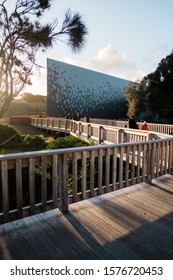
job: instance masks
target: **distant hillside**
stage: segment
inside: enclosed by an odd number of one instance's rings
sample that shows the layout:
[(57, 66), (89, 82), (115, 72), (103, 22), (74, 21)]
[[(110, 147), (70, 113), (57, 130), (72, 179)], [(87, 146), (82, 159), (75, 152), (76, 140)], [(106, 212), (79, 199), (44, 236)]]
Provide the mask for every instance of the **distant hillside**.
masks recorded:
[(16, 99), (12, 102), (7, 110), (3, 116), (3, 118), (14, 116), (24, 115), (33, 114), (38, 114), (43, 113), (41, 112), (47, 113), (47, 97), (39, 95), (28, 94), (24, 94), (20, 99)]

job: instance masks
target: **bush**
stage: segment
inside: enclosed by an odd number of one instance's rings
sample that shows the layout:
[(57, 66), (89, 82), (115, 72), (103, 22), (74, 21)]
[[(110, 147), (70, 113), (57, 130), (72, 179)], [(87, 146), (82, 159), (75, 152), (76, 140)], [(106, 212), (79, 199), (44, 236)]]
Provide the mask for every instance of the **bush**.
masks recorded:
[(47, 145), (46, 149), (58, 149), (67, 148), (76, 147), (89, 146), (89, 144), (83, 141), (82, 140), (71, 135), (63, 137), (59, 137), (58, 139), (52, 141)]
[(43, 136), (35, 135), (28, 135), (30, 134), (23, 135), (18, 132), (14, 127), (11, 127), (7, 125), (0, 125), (0, 153), (3, 154), (14, 152), (20, 152), (36, 150), (40, 150), (45, 148), (47, 144), (46, 141)]
[(44, 137), (37, 135), (31, 135), (27, 134), (25, 135), (24, 136), (23, 141), (25, 145), (32, 147), (35, 147), (39, 149), (42, 149), (46, 147), (45, 141)]
[[(73, 137), (75, 136), (70, 135), (63, 137), (59, 137), (56, 139), (49, 142), (46, 141), (48, 140), (41, 135), (20, 134), (14, 127), (11, 127), (7, 125), (0, 125), (0, 153), (3, 154), (17, 152), (21, 152), (38, 150), (47, 149), (56, 149), (69, 148), (76, 147), (89, 146), (90, 144), (85, 142), (79, 138)], [(9, 138), (14, 137), (11, 139)]]

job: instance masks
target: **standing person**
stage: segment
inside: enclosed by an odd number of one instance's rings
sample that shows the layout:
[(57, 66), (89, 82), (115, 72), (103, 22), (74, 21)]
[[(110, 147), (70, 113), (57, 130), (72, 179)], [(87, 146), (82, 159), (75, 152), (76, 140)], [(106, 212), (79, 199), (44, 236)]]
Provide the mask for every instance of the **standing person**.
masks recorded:
[(131, 115), (129, 121), (129, 128), (135, 129), (139, 128), (137, 126), (136, 119), (134, 115)]
[(80, 114), (78, 112), (76, 115), (76, 120), (79, 121), (80, 121)]
[(84, 118), (84, 122), (87, 122), (87, 118), (85, 113)]
[(84, 122), (90, 122), (90, 118), (88, 113), (85, 113), (84, 120)]
[(88, 113), (86, 115), (87, 122), (89, 123), (90, 121), (90, 117)]
[(149, 130), (149, 128), (146, 122), (147, 121), (144, 121), (142, 127), (141, 125), (141, 130)]

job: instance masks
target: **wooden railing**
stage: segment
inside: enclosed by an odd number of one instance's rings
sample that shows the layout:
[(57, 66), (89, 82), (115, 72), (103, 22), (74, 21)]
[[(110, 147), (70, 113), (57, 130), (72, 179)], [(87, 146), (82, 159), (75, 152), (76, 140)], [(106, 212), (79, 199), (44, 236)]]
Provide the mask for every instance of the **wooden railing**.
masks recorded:
[(96, 141), (97, 144), (110, 144), (114, 143), (135, 142), (146, 141), (155, 139), (160, 138), (171, 137), (171, 136), (161, 132), (157, 133), (153, 131), (147, 131), (134, 129), (130, 129), (126, 127), (119, 127), (107, 125), (103, 125), (95, 123), (88, 123), (80, 121), (68, 120), (64, 118), (38, 118), (34, 117), (36, 118), (31, 118), (31, 125), (35, 127), (40, 127), (38, 128), (54, 131), (60, 131), (69, 133), (75, 136), (80, 137), (87, 141), (92, 140)]
[[(98, 125), (84, 124), (70, 121), (47, 119), (34, 119), (32, 124), (34, 125), (35, 121), (42, 126), (47, 125), (47, 128), (59, 126), (60, 130), (67, 131), (70, 126), (70, 131), (76, 131), (81, 135), (86, 134), (86, 137), (92, 136), (100, 139), (99, 142), (106, 141), (111, 142), (113, 136), (109, 135), (110, 131), (119, 142), (118, 144), (103, 145), (75, 148), (40, 151), (0, 155), (0, 173), (1, 177), (0, 188), (0, 223), (5, 223), (13, 220), (43, 212), (58, 207), (64, 211), (68, 211), (68, 205), (75, 202), (133, 185), (137, 183), (149, 181), (156, 177), (173, 171), (173, 137), (166, 137), (162, 134), (154, 134), (152, 140), (148, 140), (150, 133), (146, 132), (141, 136), (141, 131), (132, 131), (128, 129), (116, 129), (112, 131), (110, 127), (103, 129)], [(137, 141), (132, 143), (124, 141), (128, 135), (129, 140)], [(62, 125), (64, 121), (66, 127)], [(111, 141), (107, 138), (111, 136)]]
[[(173, 125), (169, 124), (147, 123), (150, 131), (152, 131), (166, 134), (173, 135)], [(128, 127), (128, 121), (109, 120), (102, 119), (91, 119), (91, 122), (96, 123), (102, 125), (109, 125), (111, 126), (120, 127), (124, 128), (125, 126)], [(140, 129), (143, 123), (141, 122), (137, 122), (139, 129)]]

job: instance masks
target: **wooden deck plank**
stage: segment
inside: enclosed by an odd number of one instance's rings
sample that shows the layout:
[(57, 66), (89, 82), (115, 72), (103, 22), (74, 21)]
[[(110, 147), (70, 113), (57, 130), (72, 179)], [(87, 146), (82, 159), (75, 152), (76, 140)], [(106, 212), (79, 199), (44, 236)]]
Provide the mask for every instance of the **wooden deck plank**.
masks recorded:
[[(131, 233), (128, 229), (124, 230), (124, 227), (117, 223), (117, 221), (110, 218), (109, 217), (111, 213), (107, 214), (104, 211), (102, 212), (100, 207), (93, 207), (93, 204), (91, 209), (88, 204), (86, 207), (90, 214), (89, 213), (90, 219), (93, 215), (92, 212), (97, 213), (94, 215), (99, 215), (100, 219), (100, 223), (102, 224), (101, 231), (104, 237), (105, 235), (105, 231), (110, 233), (109, 234), (114, 239), (113, 243), (116, 248), (117, 245), (117, 248), (129, 256), (133, 259), (139, 259), (143, 258), (147, 256), (146, 249), (146, 248), (141, 246), (141, 241), (143, 241), (136, 236), (134, 237), (136, 238), (130, 238), (127, 236)], [(140, 251), (139, 249), (139, 245), (141, 247)], [(114, 257), (116, 257), (116, 255), (114, 252)], [(151, 256), (151, 251), (149, 255)], [(122, 239), (123, 236), (123, 241)]]
[[(42, 249), (43, 253), (44, 251), (46, 255), (48, 254), (50, 259), (66, 259), (66, 255), (59, 249), (57, 242), (54, 242), (49, 234), (49, 227), (47, 232), (46, 223), (45, 225), (44, 222), (44, 221), (40, 215), (36, 215), (29, 218), (28, 220), (26, 217), (25, 222), (28, 229), (29, 226), (33, 232), (33, 234), (37, 236), (39, 239), (42, 245), (42, 247), (44, 250)], [(44, 224), (44, 227), (42, 226)]]
[[(153, 225), (149, 223), (141, 217), (138, 217), (137, 214), (133, 215), (130, 213), (130, 209), (126, 211), (122, 208), (120, 204), (116, 203), (117, 204), (113, 203), (110, 207), (111, 202), (109, 200), (109, 204), (108, 202), (105, 198), (101, 198), (103, 199), (102, 206), (103, 204), (102, 208), (106, 210), (109, 216), (124, 228), (125, 235), (129, 235), (127, 237), (134, 238), (137, 243), (137, 240), (136, 235), (141, 238), (143, 239), (143, 244), (146, 244), (146, 257), (147, 255), (147, 247), (151, 248), (151, 245), (153, 248), (153, 243), (157, 245), (154, 245), (155, 249), (154, 251), (155, 251), (158, 257), (156, 258), (162, 258), (167, 256), (167, 252), (165, 255), (164, 252), (158, 247), (159, 241), (160, 243), (160, 238), (158, 238), (158, 228), (157, 228)], [(152, 255), (151, 253), (149, 258), (154, 257), (154, 252)], [(163, 238), (165, 233), (166, 232), (163, 232)], [(141, 224), (139, 224), (139, 221), (141, 221)], [(171, 243), (170, 239), (168, 243)], [(114, 208), (112, 207), (115, 204)], [(123, 239), (123, 234), (122, 237)]]
[[(152, 243), (155, 244), (157, 243), (157, 247), (159, 247), (161, 251), (161, 255), (169, 253), (171, 257), (172, 255), (173, 257), (173, 250), (169, 248), (169, 244), (173, 241), (173, 234), (172, 230), (173, 220), (172, 221), (173, 216), (172, 207), (169, 212), (165, 210), (165, 215), (153, 215), (153, 206), (150, 202), (150, 200), (145, 209), (142, 208), (142, 196), (139, 200), (140, 202), (136, 208), (135, 205), (134, 201), (130, 198), (126, 196), (122, 196), (124, 197), (118, 197), (117, 201), (115, 202), (119, 205), (124, 205), (124, 207), (131, 211), (143, 219), (145, 217), (146, 221), (151, 223), (149, 227), (149, 231), (150, 235), (149, 238), (152, 239)], [(164, 220), (168, 218), (169, 222), (169, 226)], [(143, 235), (145, 235), (145, 232), (143, 228)], [(138, 190), (137, 195), (140, 194)], [(158, 202), (158, 208), (160, 207)], [(146, 231), (147, 235), (149, 234)], [(163, 229), (164, 226), (164, 231)], [(166, 214), (166, 218), (165, 217)]]
[(56, 209), (29, 217), (8, 223), (0, 226), (0, 259), (70, 259), (173, 259), (173, 176), (169, 175), (165, 175), (153, 180), (150, 185), (145, 183), (139, 184), (133, 186), (69, 205), (69, 212), (63, 213)]
[[(36, 256), (28, 245), (23, 237), (19, 231), (15, 229), (15, 222), (11, 222), (13, 223), (9, 223), (5, 224), (5, 235), (7, 239), (8, 237), (8, 243), (9, 241), (10, 245), (9, 249), (11, 253), (11, 259), (22, 259), (20, 260), (26, 259), (24, 260), (32, 259), (36, 259)], [(21, 222), (20, 220), (19, 224)]]
[(122, 238), (123, 237), (126, 243), (133, 244), (133, 246), (138, 248), (141, 247), (140, 250), (141, 254), (144, 254), (145, 258), (147, 258), (147, 256), (151, 257), (151, 254), (156, 258), (158, 254), (158, 251), (157, 253), (155, 252), (156, 250), (152, 243), (148, 242), (142, 237), (133, 232), (133, 229), (132, 232), (129, 228), (125, 228), (115, 217), (115, 215), (113, 219), (111, 213), (107, 208), (105, 212), (105, 209), (100, 207), (95, 204), (94, 210), (92, 205), (92, 210), (96, 211), (100, 214), (98, 215), (102, 215), (104, 220), (109, 223), (112, 227), (117, 229), (120, 233)]
[(68, 259), (83, 259), (85, 255), (86, 260), (87, 259), (97, 259), (96, 255), (93, 251), (91, 247), (90, 248), (85, 244), (78, 238), (68, 229), (67, 224), (62, 223), (59, 218), (59, 216), (57, 220), (55, 217), (55, 213), (51, 213), (51, 211), (49, 211), (45, 214), (47, 215), (43, 215), (43, 218), (46, 224), (46, 228), (50, 226), (50, 231), (55, 233), (55, 237), (57, 241), (57, 233), (60, 240), (59, 244), (59, 248), (62, 248), (63, 252), (64, 250), (66, 251), (66, 255)]
[(92, 232), (90, 233), (85, 226), (83, 222), (82, 224), (78, 218), (70, 211), (71, 212), (69, 212), (65, 214), (65, 218), (68, 219), (69, 223), (70, 223), (77, 233), (78, 238), (82, 239), (81, 241), (90, 248), (92, 249), (92, 253), (93, 251), (95, 255), (96, 254), (98, 259), (112, 259), (113, 257), (113, 255), (111, 255), (110, 251), (106, 252), (100, 243), (101, 242), (97, 242), (97, 240), (93, 235), (92, 237)]
[(115, 259), (123, 258), (124, 259), (130, 258), (131, 259), (136, 259), (140, 258), (140, 256), (119, 240), (120, 234), (119, 236), (118, 231), (114, 231), (112, 227), (110, 229), (110, 226), (106, 226), (103, 222), (98, 216), (93, 214), (92, 212), (88, 212), (88, 211), (84, 209), (82, 205), (80, 206), (79, 204), (79, 208), (75, 209), (75, 211), (71, 210), (72, 214), (80, 221), (91, 234), (95, 233), (95, 239), (100, 243), (102, 239), (102, 247), (103, 245), (106, 250), (107, 244), (107, 243), (111, 244), (111, 248), (109, 245), (109, 252), (113, 255)]
[(97, 242), (96, 238), (90, 234), (90, 233), (78, 219), (73, 215), (71, 211), (70, 211), (63, 216), (69, 222), (70, 226), (70, 231), (76, 235), (74, 236), (76, 236), (90, 247), (96, 252), (97, 252), (98, 259), (112, 259), (113, 257), (110, 252), (105, 251), (101, 244), (101, 242)]
[[(135, 215), (136, 216), (136, 220), (141, 221), (141, 227), (143, 223), (151, 223), (151, 227), (152, 227), (154, 231), (154, 236), (156, 232), (157, 233), (156, 229), (152, 225), (152, 223), (155, 223), (157, 226), (157, 230), (160, 229), (162, 229), (163, 226), (159, 219), (163, 218), (163, 214), (159, 216), (160, 215), (154, 215), (153, 212), (153, 207), (150, 202), (148, 203), (146, 208), (145, 211), (143, 210), (142, 205), (142, 197), (140, 201), (141, 202), (139, 206), (137, 207), (131, 200), (124, 196), (125, 197), (118, 197), (115, 202), (118, 205), (124, 207), (124, 210), (129, 211), (129, 214), (128, 219), (135, 219)], [(166, 237), (171, 238), (172, 238), (172, 228), (165, 226), (165, 230), (164, 235), (166, 234)], [(167, 215), (171, 212), (166, 211), (165, 214), (166, 215)], [(148, 210), (150, 214), (146, 215)]]

